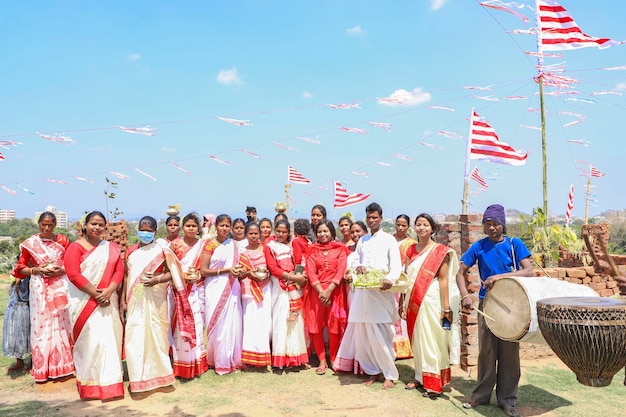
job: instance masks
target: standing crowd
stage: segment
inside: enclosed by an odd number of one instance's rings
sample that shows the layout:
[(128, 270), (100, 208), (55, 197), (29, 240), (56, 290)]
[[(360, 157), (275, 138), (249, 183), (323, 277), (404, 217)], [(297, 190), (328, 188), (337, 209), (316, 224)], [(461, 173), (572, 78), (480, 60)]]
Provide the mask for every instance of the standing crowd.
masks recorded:
[[(415, 241), (407, 234), (412, 225), (407, 215), (397, 216), (395, 235), (382, 231), (383, 209), (375, 202), (365, 208), (365, 223), (343, 216), (338, 223), (339, 237), (323, 206), (313, 206), (310, 219), (297, 219), (291, 224), (283, 213), (273, 219), (257, 219), (255, 207), (247, 207), (247, 219), (189, 213), (181, 219), (173, 215), (166, 220), (167, 238), (156, 239), (157, 220), (147, 215), (138, 222), (138, 242), (121, 254), (120, 247), (102, 238), (107, 223), (104, 215), (96, 210), (85, 217), (81, 237), (71, 245), (65, 235), (55, 234), (56, 217), (47, 211), (38, 218), (39, 233), (24, 241), (13, 275), (17, 278), (5, 314), (3, 330), (3, 354), (17, 358), (10, 371), (25, 367), (24, 356), (32, 354), (32, 375), (37, 383), (75, 374), (80, 398), (104, 400), (124, 396), (124, 359), (131, 393), (155, 390), (173, 384), (176, 378), (192, 379), (211, 369), (220, 375), (243, 370), (309, 368), (309, 358), (314, 352), (320, 362), (314, 372), (322, 376), (328, 370), (365, 375), (365, 386), (382, 379), (382, 389), (392, 388), (400, 376), (394, 360), (413, 357), (416, 373), (405, 389), (420, 389), (425, 397), (436, 399), (451, 380), (451, 364), (459, 364), (460, 352), (459, 308), (473, 309), (475, 300), (466, 288), (465, 273), (477, 261), (484, 286), (478, 295), (481, 300), (493, 283), (504, 276), (533, 274), (528, 251), (519, 239), (504, 236), (504, 208), (495, 204), (485, 211), (484, 230), (488, 237), (474, 244), (459, 262), (456, 251), (435, 241), (439, 227), (430, 215), (423, 213), (414, 218)], [(498, 403), (508, 416), (518, 416), (515, 405), (519, 373), (518, 344), (499, 341), (486, 326), (479, 321), (480, 350), (478, 384), (464, 408), (472, 408), (488, 403), (495, 384)], [(383, 276), (376, 288), (359, 287), (359, 277), (375, 271)]]

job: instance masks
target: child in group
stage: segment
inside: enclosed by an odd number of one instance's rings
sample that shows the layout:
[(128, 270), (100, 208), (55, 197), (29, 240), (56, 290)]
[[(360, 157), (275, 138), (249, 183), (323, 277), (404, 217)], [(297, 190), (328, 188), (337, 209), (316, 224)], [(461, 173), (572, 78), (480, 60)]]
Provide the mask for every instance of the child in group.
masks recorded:
[(4, 314), (2, 351), (5, 356), (16, 357), (16, 362), (6, 370), (9, 373), (21, 370), (25, 368), (24, 358), (29, 355), (31, 350), (30, 345), (30, 322), (29, 299), (29, 285), (30, 277), (23, 279), (18, 279), (14, 278), (10, 288), (10, 296), (8, 304)]
[(308, 232), (310, 228), (310, 223), (308, 219), (302, 219), (294, 220), (294, 239), (292, 240), (292, 244), (294, 259), (294, 263), (296, 266), (300, 265), (305, 266), (305, 261), (310, 243), (307, 237)]
[[(308, 250), (309, 242), (307, 238), (307, 234), (310, 228), (310, 222), (306, 219), (298, 219), (294, 221), (294, 234), (295, 236), (292, 240), (291, 244), (293, 252), (293, 257), (296, 273), (304, 273), (305, 260)], [(287, 321), (292, 322), (296, 320), (302, 309), (304, 304), (303, 291), (297, 283), (293, 282), (287, 282), (287, 290), (290, 302), (290, 312)]]

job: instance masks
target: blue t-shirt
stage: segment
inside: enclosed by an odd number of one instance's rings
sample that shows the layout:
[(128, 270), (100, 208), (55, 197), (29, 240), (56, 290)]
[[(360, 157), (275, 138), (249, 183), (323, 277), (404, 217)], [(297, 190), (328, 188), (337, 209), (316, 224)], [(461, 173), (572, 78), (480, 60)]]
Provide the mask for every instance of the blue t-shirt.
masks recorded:
[[(490, 276), (509, 272), (513, 271), (513, 251), (515, 255), (515, 270), (520, 270), (520, 261), (532, 255), (525, 245), (519, 238), (504, 236), (504, 240), (500, 242), (493, 242), (488, 238), (484, 238), (472, 244), (468, 251), (460, 259), (466, 266), (471, 267), (478, 261), (479, 276), (483, 282)], [(482, 286), (479, 293), (479, 299), (485, 298), (486, 288)]]

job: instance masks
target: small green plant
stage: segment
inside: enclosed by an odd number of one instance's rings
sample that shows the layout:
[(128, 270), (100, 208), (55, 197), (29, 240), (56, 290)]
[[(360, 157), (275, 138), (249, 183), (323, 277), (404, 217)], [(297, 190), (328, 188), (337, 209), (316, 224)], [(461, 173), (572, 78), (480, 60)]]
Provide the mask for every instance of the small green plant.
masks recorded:
[(116, 195), (112, 190), (117, 189), (118, 183), (109, 179), (109, 178), (105, 177), (106, 183), (106, 189), (104, 190), (106, 207), (107, 213), (107, 221), (110, 221), (109, 215), (111, 215), (114, 220), (123, 213), (117, 206), (113, 210), (109, 210), (109, 199), (115, 199)]
[(522, 214), (521, 217), (528, 231), (533, 237), (533, 245), (531, 249), (532, 253), (540, 255), (544, 267), (558, 264), (559, 258), (560, 250), (564, 250), (570, 253), (576, 258), (581, 259), (585, 265), (587, 260), (583, 253), (585, 246), (583, 240), (579, 239), (575, 231), (566, 226), (555, 224), (549, 225), (547, 216), (540, 207), (533, 209), (533, 215), (528, 223)]

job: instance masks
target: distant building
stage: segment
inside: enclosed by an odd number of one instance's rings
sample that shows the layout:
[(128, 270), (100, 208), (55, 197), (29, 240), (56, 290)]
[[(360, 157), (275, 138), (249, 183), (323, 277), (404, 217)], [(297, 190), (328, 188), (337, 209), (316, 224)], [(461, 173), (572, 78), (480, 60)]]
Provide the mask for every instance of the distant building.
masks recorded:
[[(65, 212), (57, 210), (55, 206), (50, 205), (45, 207), (45, 211), (52, 212), (56, 217), (57, 223), (57, 227), (68, 228), (68, 214)], [(43, 212), (35, 212), (34, 220), (36, 223), (40, 216)]]
[(16, 214), (15, 210), (1, 209), (0, 210), (0, 223), (4, 223), (8, 222), (8, 221), (16, 218)]

